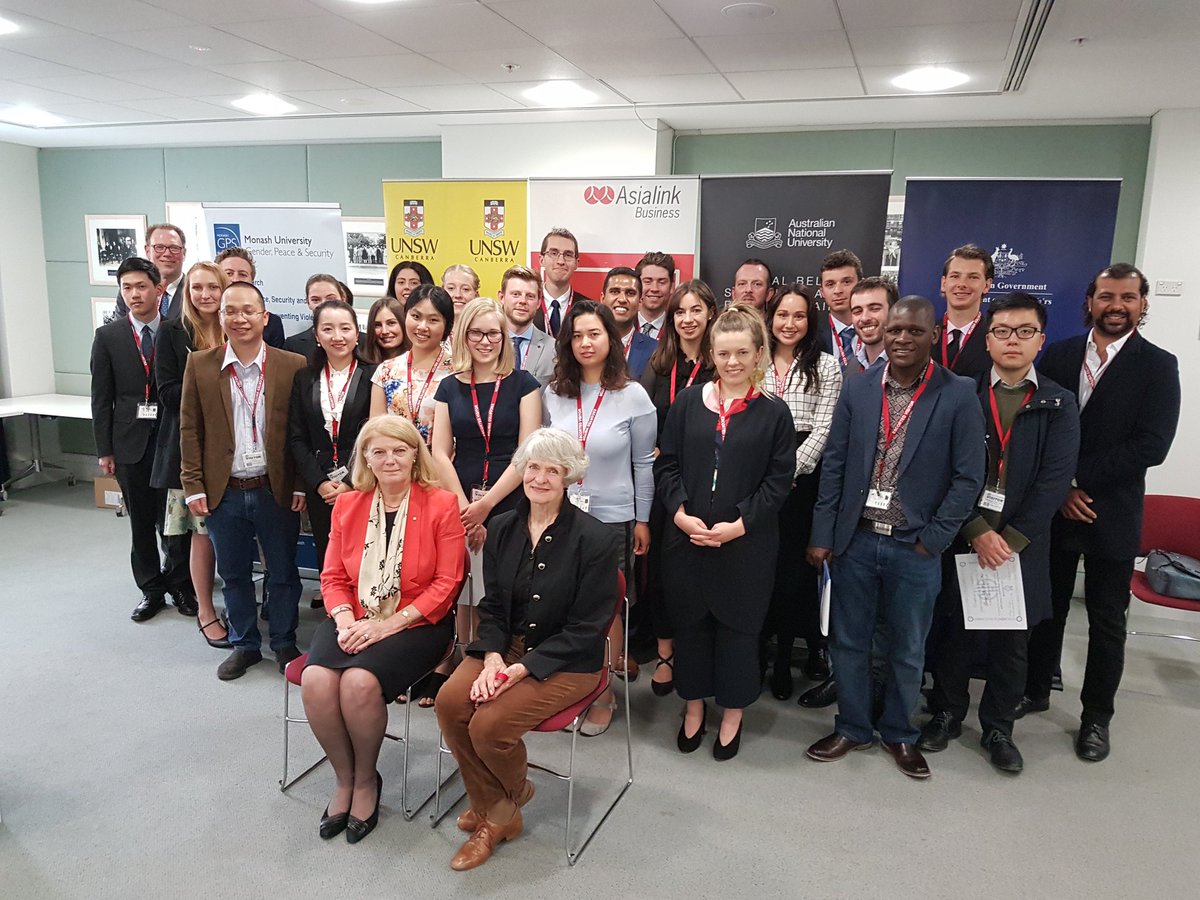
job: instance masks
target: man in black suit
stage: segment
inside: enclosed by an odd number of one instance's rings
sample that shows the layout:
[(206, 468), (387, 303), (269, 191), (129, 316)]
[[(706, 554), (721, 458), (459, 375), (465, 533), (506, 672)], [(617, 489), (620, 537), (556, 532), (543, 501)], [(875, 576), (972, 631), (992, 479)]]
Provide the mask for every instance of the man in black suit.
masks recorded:
[(765, 316), (766, 309), (774, 293), (773, 279), (769, 265), (761, 259), (751, 258), (744, 261), (735, 272), (730, 295), (730, 303), (738, 302), (751, 305)]
[[(974, 511), (942, 559), (942, 588), (935, 615), (944, 623), (935, 655), (926, 662), (936, 678), (929, 702), (932, 717), (923, 728), (917, 747), (930, 753), (946, 749), (950, 740), (959, 736), (970, 704), (969, 683), (978, 646), (986, 646), (986, 686), (978, 709), (983, 744), (994, 767), (1013, 774), (1023, 769), (1023, 758), (1012, 737), (1014, 716), (1026, 683), (1028, 627), (1050, 617), (1049, 551), (1051, 519), (1069, 490), (1079, 447), (1079, 420), (1074, 395), (1032, 367), (1044, 344), (1047, 313), (1040, 301), (1029, 293), (1017, 292), (993, 300), (985, 317), (986, 343), (993, 368), (977, 381), (979, 399), (987, 425), (987, 479)], [(1025, 598), (1025, 617), (1019, 628), (967, 631), (954, 555), (977, 553), (980, 566), (994, 569), (1016, 556), (1019, 562)]]
[(818, 335), (821, 349), (831, 354), (839, 363), (843, 371), (855, 368), (854, 361), (861, 344), (856, 338), (850, 306), (854, 289), (863, 276), (863, 269), (859, 257), (848, 249), (841, 249), (830, 253), (822, 261), (819, 273), (820, 297), (827, 309), (817, 318)]
[[(162, 292), (159, 302), (159, 312), (163, 318), (178, 318), (182, 310), (183, 291), (187, 289), (183, 277), (183, 264), (186, 253), (186, 238), (181, 228), (169, 223), (154, 224), (148, 229), (144, 250), (145, 258), (153, 262), (162, 279)], [(129, 310), (120, 291), (117, 300), (117, 315), (126, 316)]]
[[(230, 284), (245, 282), (261, 287), (256, 278), (256, 267), (251, 252), (239, 246), (227, 248), (219, 253), (213, 261), (222, 269)], [(282, 349), (286, 341), (285, 331), (281, 319), (267, 311), (263, 339), (268, 346)]]
[(957, 374), (974, 379), (989, 371), (992, 364), (981, 329), (983, 297), (990, 291), (994, 275), (994, 265), (991, 255), (977, 245), (969, 244), (954, 249), (944, 264), (940, 287), (947, 304), (939, 350), (935, 357), (938, 363)]
[(534, 319), (535, 326), (556, 338), (563, 317), (575, 300), (589, 300), (593, 299), (573, 291), (570, 281), (579, 264), (579, 254), (578, 241), (570, 231), (556, 226), (543, 239), (540, 251), (541, 265), (543, 273), (543, 299)]
[(1110, 752), (1109, 726), (1123, 669), (1126, 619), (1134, 561), (1139, 548), (1147, 468), (1163, 463), (1174, 437), (1179, 418), (1181, 393), (1177, 358), (1141, 337), (1136, 327), (1145, 321), (1149, 283), (1141, 271), (1127, 263), (1116, 263), (1103, 269), (1088, 286), (1083, 317), (1091, 332), (1056, 343), (1047, 349), (1038, 370), (1077, 395), (1081, 412), (1081, 445), (1071, 489), (1053, 524), (1050, 565), (1053, 617), (1040, 624), (1030, 636), (1027, 689), (1017, 714), (1048, 710), (1051, 678), (1061, 654), (1064, 630), (1080, 555), (1085, 562), (1084, 591), (1089, 624), (1088, 653), (1081, 695), (1082, 706), (1081, 727), (1075, 745), (1076, 754), (1085, 761), (1102, 761)]
[[(189, 574), (190, 535), (162, 537), (167, 491), (150, 487), (160, 415), (153, 364), (155, 337), (162, 320), (159, 310), (162, 277), (154, 264), (140, 257), (130, 257), (118, 268), (118, 280), (129, 313), (96, 330), (91, 357), (91, 401), (94, 433), (102, 472), (115, 476), (121, 488), (132, 535), (131, 564), (135, 581), (143, 596), (130, 617), (137, 622), (148, 620), (165, 606), (165, 594), (171, 593), (181, 614), (195, 616), (198, 610)], [(161, 538), (166, 557), (165, 569), (160, 558), (156, 537)]]
[(675, 287), (676, 275), (676, 264), (672, 255), (658, 251), (648, 251), (636, 265), (635, 270), (641, 285), (641, 298), (638, 316), (638, 330), (656, 342), (660, 339), (665, 320), (667, 306)]

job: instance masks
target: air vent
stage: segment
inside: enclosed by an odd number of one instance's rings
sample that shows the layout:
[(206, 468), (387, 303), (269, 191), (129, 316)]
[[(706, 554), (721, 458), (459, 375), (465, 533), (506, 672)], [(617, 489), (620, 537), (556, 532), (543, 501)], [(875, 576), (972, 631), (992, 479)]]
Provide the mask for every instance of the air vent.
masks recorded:
[(1047, 20), (1054, 4), (1054, 0), (1033, 0), (1029, 7), (1012, 64), (1004, 82), (1003, 92), (1019, 91), (1040, 41)]

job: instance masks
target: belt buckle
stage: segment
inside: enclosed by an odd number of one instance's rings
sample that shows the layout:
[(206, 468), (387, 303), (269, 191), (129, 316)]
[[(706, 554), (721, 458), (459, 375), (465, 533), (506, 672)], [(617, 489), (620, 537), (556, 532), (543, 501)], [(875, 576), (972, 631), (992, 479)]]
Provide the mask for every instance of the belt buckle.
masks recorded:
[(867, 526), (873, 533), (885, 536), (891, 536), (893, 529), (892, 525), (869, 519), (865, 519)]

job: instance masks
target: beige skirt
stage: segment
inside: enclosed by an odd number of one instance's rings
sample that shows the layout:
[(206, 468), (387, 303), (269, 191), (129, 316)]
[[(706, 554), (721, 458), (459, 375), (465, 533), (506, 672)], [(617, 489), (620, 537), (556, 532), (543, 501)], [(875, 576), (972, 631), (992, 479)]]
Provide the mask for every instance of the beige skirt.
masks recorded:
[(177, 536), (192, 532), (203, 535), (208, 535), (205, 517), (197, 516), (192, 513), (185, 502), (185, 495), (183, 489), (168, 489), (164, 525), (164, 536)]

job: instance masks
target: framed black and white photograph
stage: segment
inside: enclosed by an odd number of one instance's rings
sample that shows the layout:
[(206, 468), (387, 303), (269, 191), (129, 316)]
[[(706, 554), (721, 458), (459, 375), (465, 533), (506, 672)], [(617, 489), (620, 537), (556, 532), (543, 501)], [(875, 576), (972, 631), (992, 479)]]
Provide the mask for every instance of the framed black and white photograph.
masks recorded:
[(379, 297), (384, 295), (386, 288), (387, 266), (387, 244), (385, 220), (381, 218), (342, 217), (344, 239), (347, 282), (355, 296)]
[(100, 216), (86, 215), (85, 220), (85, 234), (90, 284), (101, 286), (117, 286), (116, 273), (122, 262), (143, 252), (147, 224), (145, 215), (122, 215)]
[(898, 279), (899, 264), (902, 242), (905, 195), (891, 195), (889, 199), (887, 211), (884, 246), (881, 274), (894, 280)]
[(100, 298), (92, 297), (91, 301), (93, 328), (97, 329), (110, 322), (117, 317), (117, 302), (114, 297)]

